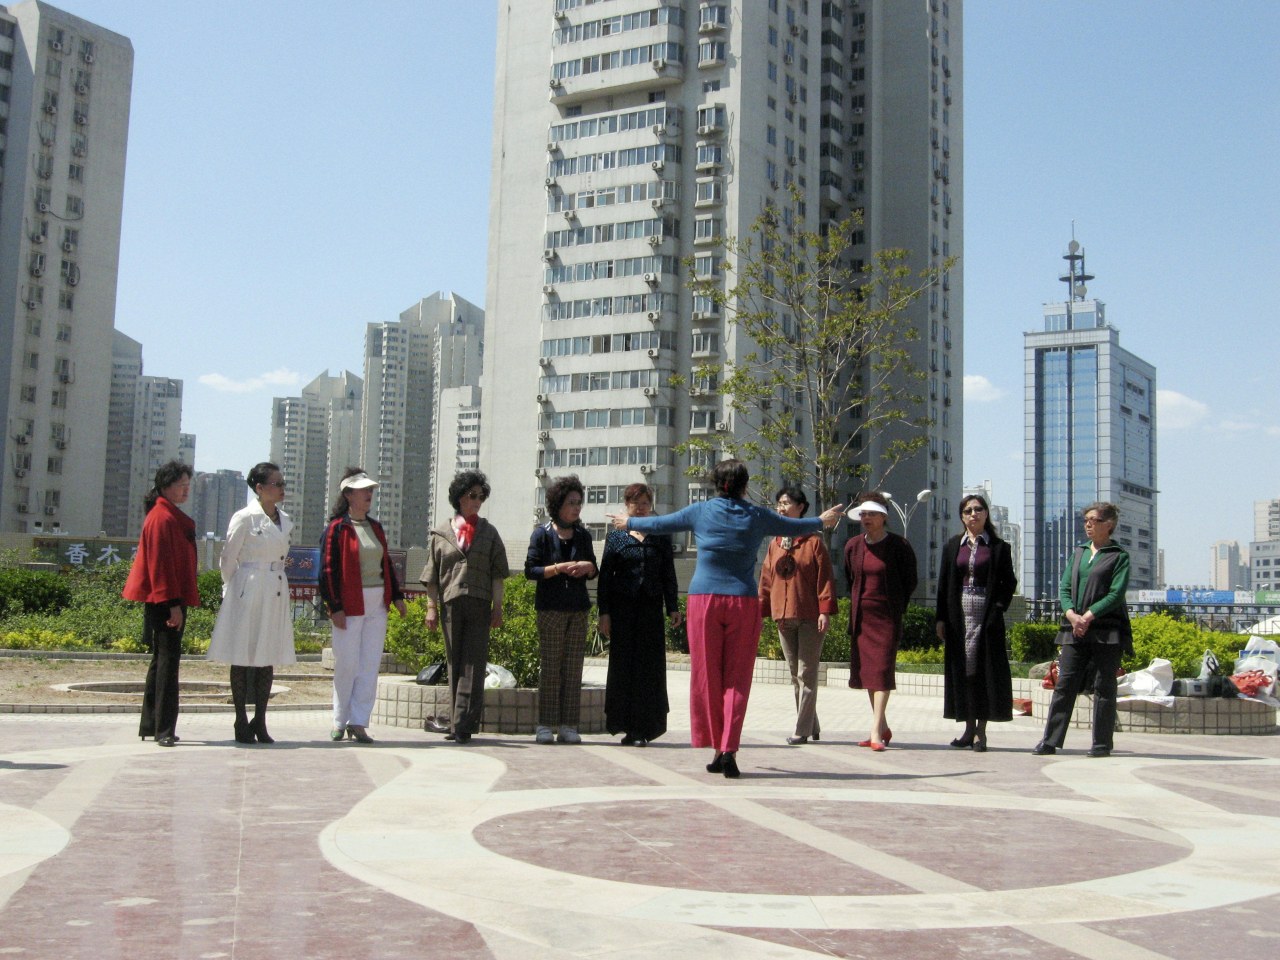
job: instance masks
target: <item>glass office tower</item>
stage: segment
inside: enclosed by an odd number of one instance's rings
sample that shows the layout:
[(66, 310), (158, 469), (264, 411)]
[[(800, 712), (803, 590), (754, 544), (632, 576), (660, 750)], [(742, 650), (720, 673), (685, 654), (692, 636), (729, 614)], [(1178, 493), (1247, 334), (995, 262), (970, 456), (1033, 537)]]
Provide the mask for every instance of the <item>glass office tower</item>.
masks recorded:
[(1119, 346), (1119, 331), (1106, 322), (1104, 302), (1087, 298), (1082, 250), (1073, 242), (1068, 261), (1069, 300), (1044, 305), (1044, 330), (1025, 334), (1025, 467), (1024, 594), (1033, 600), (1057, 597), (1059, 582), (1073, 546), (1086, 539), (1080, 517), (1085, 506), (1097, 500), (1114, 502), (1121, 511), (1115, 538), (1131, 555), (1130, 589), (1157, 588), (1156, 368)]

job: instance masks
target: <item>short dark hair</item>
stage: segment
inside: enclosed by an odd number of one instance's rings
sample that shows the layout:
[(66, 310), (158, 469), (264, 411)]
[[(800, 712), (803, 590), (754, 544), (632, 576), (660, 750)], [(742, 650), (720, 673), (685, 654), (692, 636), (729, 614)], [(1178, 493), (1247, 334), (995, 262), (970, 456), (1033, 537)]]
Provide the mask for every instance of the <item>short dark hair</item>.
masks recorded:
[(194, 474), (191, 466), (180, 460), (175, 459), (162, 464), (158, 469), (155, 477), (153, 486), (144, 497), (145, 512), (149, 512), (155, 505), (163, 490), (173, 485), (184, 477), (190, 478)]
[(545, 503), (548, 514), (552, 521), (558, 520), (563, 505), (570, 493), (576, 492), (585, 499), (585, 490), (577, 475), (569, 475), (555, 478), (547, 488), (545, 494)]
[(652, 491), (648, 484), (637, 482), (629, 485), (624, 489), (622, 498), (624, 504), (629, 504), (643, 497), (647, 497), (652, 504), (654, 499)]
[(997, 529), (992, 521), (990, 508), (984, 497), (978, 494), (970, 494), (963, 497), (960, 502), (958, 510), (958, 515), (963, 521), (964, 508), (967, 503), (976, 501), (980, 504), (986, 513), (984, 528), (985, 532), (993, 538), (998, 537)]
[(806, 515), (809, 508), (809, 502), (803, 490), (797, 486), (786, 485), (779, 489), (775, 496), (775, 503), (783, 497), (787, 497), (792, 503), (802, 506), (801, 516)]
[(457, 513), (461, 511), (460, 503), (462, 496), (472, 488), (478, 486), (482, 489), (483, 498), (487, 500), (491, 492), (491, 488), (485, 473), (475, 470), (465, 470), (457, 473), (451, 482), (448, 491), (448, 501)]
[(746, 492), (749, 482), (749, 474), (745, 464), (741, 461), (736, 459), (729, 459), (717, 463), (712, 471), (711, 478), (712, 483), (719, 496), (734, 498), (741, 498)]
[(1119, 515), (1118, 507), (1113, 503), (1101, 501), (1097, 501), (1085, 507), (1081, 514), (1082, 517), (1089, 512), (1096, 512), (1101, 520), (1112, 523), (1113, 525), (1117, 523)]
[(246, 483), (250, 489), (256, 491), (257, 486), (266, 483), (273, 472), (279, 472), (280, 469), (277, 464), (270, 462), (260, 462), (250, 469), (246, 479)]
[[(345, 490), (339, 489), (338, 494), (330, 510), (330, 520), (345, 516), (349, 511), (349, 504)], [(348, 466), (343, 473), (340, 481), (365, 472), (363, 468), (358, 466)]]
[(868, 501), (877, 503), (885, 508), (887, 514), (889, 502), (888, 497), (881, 492), (872, 490), (860, 492), (854, 496), (854, 506), (863, 502)]

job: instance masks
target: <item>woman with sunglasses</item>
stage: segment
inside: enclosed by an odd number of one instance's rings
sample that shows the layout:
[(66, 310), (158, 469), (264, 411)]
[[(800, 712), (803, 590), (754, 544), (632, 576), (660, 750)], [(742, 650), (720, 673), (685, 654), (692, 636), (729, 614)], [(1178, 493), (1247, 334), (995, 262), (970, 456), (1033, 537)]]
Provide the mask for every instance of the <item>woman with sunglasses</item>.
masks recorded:
[(484, 707), (484, 690), (491, 630), (502, 626), (503, 584), (510, 571), (504, 544), (495, 527), (478, 514), (490, 494), (490, 486), (484, 473), (472, 470), (459, 472), (450, 484), (448, 498), (456, 513), (430, 532), (427, 563), (420, 577), (427, 595), (425, 622), (428, 630), (440, 625), (444, 634), (451, 706), (446, 739), (465, 745), (480, 728)]
[(1112, 503), (1094, 502), (1083, 511), (1083, 525), (1088, 541), (1077, 547), (1065, 570), (1060, 584), (1060, 602), (1065, 618), (1057, 640), (1060, 645), (1059, 674), (1050, 705), (1043, 738), (1032, 751), (1036, 755), (1054, 754), (1063, 744), (1076, 698), (1089, 676), (1093, 678), (1094, 703), (1091, 757), (1109, 757), (1112, 751), (1117, 691), (1117, 673), (1124, 655), (1132, 654), (1132, 635), (1125, 596), (1130, 570), (1129, 554), (1111, 538), (1118, 521), (1118, 509)]
[(1012, 720), (1012, 684), (1005, 642), (1004, 613), (1017, 587), (1009, 545), (998, 536), (985, 499), (976, 494), (963, 497), (959, 512), (965, 530), (947, 542), (941, 556), (936, 607), (936, 631), (944, 646), (944, 717), (965, 722), (964, 732), (949, 745), (983, 752), (987, 749), (986, 724), (990, 721), (1003, 722)]
[[(257, 497), (231, 518), (219, 563), (223, 582), (223, 599), (206, 658), (230, 664), (230, 684), (235, 713), (234, 736), (237, 743), (274, 743), (266, 728), (265, 717), (276, 666), (296, 662), (289, 587), (284, 566), (289, 550), (292, 521), (280, 507), (285, 495), (286, 483), (277, 464), (262, 461), (250, 470), (246, 482)], [(255, 706), (252, 721), (247, 717), (247, 703)]]

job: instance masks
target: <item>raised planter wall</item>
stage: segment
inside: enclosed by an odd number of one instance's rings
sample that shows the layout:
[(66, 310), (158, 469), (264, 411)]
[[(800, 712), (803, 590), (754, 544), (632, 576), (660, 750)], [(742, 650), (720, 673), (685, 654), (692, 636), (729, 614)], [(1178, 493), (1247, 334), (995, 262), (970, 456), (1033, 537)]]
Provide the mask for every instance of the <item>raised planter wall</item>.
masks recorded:
[[(372, 723), (421, 729), (426, 717), (452, 714), (449, 689), (446, 684), (426, 686), (415, 683), (412, 677), (380, 677)], [(485, 707), (480, 733), (533, 734), (537, 722), (538, 690), (531, 688), (489, 690), (485, 691)], [(579, 729), (581, 733), (605, 733), (604, 687), (583, 684)]]
[[(1122, 700), (1117, 703), (1116, 732), (1163, 734), (1236, 735), (1268, 735), (1277, 732), (1277, 709), (1254, 699), (1175, 697), (1169, 707), (1147, 701)], [(1094, 696), (1082, 693), (1076, 700), (1069, 726), (1073, 728), (1091, 729)], [(1053, 691), (1037, 686), (1032, 693), (1033, 717), (1046, 719)]]

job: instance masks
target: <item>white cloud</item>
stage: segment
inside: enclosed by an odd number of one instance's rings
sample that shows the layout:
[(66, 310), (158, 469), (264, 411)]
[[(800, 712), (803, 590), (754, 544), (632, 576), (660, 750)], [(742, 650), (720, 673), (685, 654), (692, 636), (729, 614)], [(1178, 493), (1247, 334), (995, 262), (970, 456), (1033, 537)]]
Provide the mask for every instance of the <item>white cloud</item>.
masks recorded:
[(1004, 392), (984, 376), (980, 375), (964, 375), (964, 399), (966, 403), (978, 403), (993, 402), (1003, 398)]
[(301, 375), (284, 367), (243, 380), (234, 380), (219, 373), (205, 374), (198, 377), (198, 382), (219, 392), (236, 393), (249, 393), (256, 392), (268, 386), (273, 387), (295, 388), (301, 385)]
[(1223, 420), (1219, 425), (1219, 429), (1225, 432), (1232, 433), (1242, 433), (1253, 432), (1258, 429), (1258, 425), (1252, 421), (1230, 420)]
[(1198, 425), (1209, 415), (1209, 409), (1207, 405), (1175, 391), (1162, 389), (1157, 391), (1158, 424), (1163, 429), (1184, 429)]

